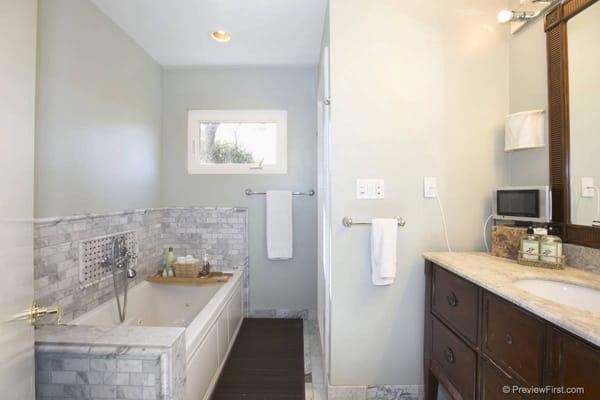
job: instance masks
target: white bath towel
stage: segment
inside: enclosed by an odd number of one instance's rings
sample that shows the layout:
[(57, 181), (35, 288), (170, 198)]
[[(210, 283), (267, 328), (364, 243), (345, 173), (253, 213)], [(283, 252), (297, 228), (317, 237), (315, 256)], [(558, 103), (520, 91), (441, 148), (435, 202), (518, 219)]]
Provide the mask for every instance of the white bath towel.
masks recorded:
[(273, 260), (287, 260), (292, 258), (293, 254), (293, 222), (292, 195), (291, 191), (267, 191), (266, 198), (266, 219), (267, 253), (268, 259)]
[(372, 219), (371, 244), (371, 260), (372, 280), (373, 284), (379, 286), (393, 284), (396, 275), (397, 247), (397, 239), (398, 221), (395, 219)]

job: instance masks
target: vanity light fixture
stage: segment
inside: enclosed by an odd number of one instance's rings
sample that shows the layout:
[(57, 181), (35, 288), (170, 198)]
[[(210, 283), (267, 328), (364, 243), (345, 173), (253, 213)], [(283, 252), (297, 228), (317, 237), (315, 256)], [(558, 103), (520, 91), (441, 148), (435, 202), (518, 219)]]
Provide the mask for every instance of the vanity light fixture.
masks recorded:
[(539, 12), (529, 11), (513, 11), (504, 9), (499, 12), (497, 16), (498, 23), (506, 23), (514, 21), (524, 21), (532, 19), (539, 15)]
[(221, 42), (223, 43), (228, 42), (231, 40), (231, 34), (223, 30), (218, 30), (211, 33), (211, 37), (216, 41)]

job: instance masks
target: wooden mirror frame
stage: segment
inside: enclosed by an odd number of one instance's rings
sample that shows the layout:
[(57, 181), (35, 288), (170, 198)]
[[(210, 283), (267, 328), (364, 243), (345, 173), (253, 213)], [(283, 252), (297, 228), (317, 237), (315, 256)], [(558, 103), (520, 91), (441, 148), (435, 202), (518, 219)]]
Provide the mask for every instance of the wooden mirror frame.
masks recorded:
[(565, 242), (596, 248), (600, 248), (600, 228), (573, 224), (571, 222), (570, 175), (570, 144), (569, 99), (568, 52), (567, 29), (567, 21), (599, 0), (563, 0), (545, 16), (545, 29), (547, 41), (548, 91), (549, 101), (549, 152), (550, 186), (552, 191), (553, 209), (553, 225), (557, 233), (562, 237)]

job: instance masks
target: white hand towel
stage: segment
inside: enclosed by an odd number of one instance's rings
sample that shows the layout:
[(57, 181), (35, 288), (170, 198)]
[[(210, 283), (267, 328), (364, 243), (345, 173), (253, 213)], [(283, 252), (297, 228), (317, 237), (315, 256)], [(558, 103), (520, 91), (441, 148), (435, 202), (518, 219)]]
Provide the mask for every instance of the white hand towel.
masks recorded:
[(379, 286), (393, 284), (396, 275), (397, 247), (397, 239), (398, 221), (395, 219), (372, 219), (371, 244), (371, 258), (372, 280), (373, 284)]
[(292, 195), (291, 191), (267, 191), (266, 198), (266, 221), (267, 251), (268, 259), (273, 260), (287, 260), (292, 258), (293, 254), (293, 222)]

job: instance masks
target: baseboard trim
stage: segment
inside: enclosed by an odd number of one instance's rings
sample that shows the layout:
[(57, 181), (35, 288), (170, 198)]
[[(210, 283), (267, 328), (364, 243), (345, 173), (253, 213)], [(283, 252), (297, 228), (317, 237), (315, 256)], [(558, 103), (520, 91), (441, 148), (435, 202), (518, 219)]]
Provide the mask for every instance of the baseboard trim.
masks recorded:
[(328, 385), (328, 400), (423, 400), (424, 396), (424, 389), (423, 385), (369, 385), (363, 386), (359, 385), (351, 386), (344, 386)]
[(254, 309), (248, 311), (247, 318), (260, 318), (283, 319), (297, 319), (310, 320), (315, 318), (311, 318), (313, 313), (306, 309)]

